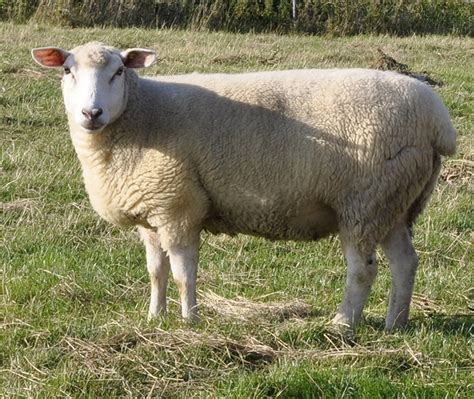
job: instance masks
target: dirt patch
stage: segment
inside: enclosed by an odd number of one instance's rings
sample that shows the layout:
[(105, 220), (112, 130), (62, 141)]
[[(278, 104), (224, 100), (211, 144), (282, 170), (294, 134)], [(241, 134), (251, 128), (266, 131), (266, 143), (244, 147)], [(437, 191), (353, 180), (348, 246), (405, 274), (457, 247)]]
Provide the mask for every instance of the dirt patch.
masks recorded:
[(450, 159), (445, 161), (440, 176), (440, 178), (451, 184), (456, 184), (463, 185), (467, 186), (470, 191), (474, 193), (474, 153), (473, 155), (466, 157), (462, 159)]
[(7, 202), (0, 202), (0, 212), (17, 212), (32, 211), (37, 205), (37, 201), (33, 199), (27, 198), (23, 198)]
[(376, 69), (386, 71), (393, 71), (412, 77), (432, 86), (442, 86), (443, 82), (436, 80), (429, 76), (428, 72), (424, 71), (418, 72), (410, 70), (409, 66), (405, 64), (399, 62), (392, 57), (383, 52), (379, 47), (377, 50), (377, 58), (373, 62), (369, 68)]
[(28, 78), (37, 79), (48, 78), (53, 80), (51, 76), (46, 72), (23, 67), (16, 64), (12, 64), (4, 63), (0, 67), (0, 72), (6, 74), (13, 74), (17, 76), (22, 76)]
[(245, 64), (272, 65), (277, 64), (282, 60), (279, 49), (277, 49), (267, 56), (247, 56), (235, 54), (222, 55), (216, 56), (211, 59), (211, 63), (216, 64), (226, 65)]

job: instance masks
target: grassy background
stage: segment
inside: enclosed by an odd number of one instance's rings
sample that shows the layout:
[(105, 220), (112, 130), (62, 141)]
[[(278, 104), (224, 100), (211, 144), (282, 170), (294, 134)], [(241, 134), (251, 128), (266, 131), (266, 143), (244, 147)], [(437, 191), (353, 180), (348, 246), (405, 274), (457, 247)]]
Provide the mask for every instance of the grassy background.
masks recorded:
[(99, 26), (129, 27), (134, 26), (154, 28), (173, 27), (230, 31), (237, 32), (298, 32), (314, 34), (349, 35), (375, 33), (386, 33), (400, 35), (409, 35), (415, 33), (428, 33), (470, 35), (474, 35), (474, 5), (472, 1), (456, 0), (296, 0), (296, 15), (292, 15), (292, 0), (94, 0), (0, 0), (0, 19), (24, 23), (30, 20), (53, 25), (61, 25), (77, 27)]
[[(436, 36), (400, 38), (365, 36), (336, 39), (265, 34), (249, 35), (161, 30), (119, 29), (70, 29), (2, 23), (0, 29), (0, 396), (81, 397), (291, 397), (367, 397), (472, 398), (474, 393), (472, 340), (473, 326), (473, 126), (473, 39)], [(383, 324), (390, 281), (384, 258), (354, 347), (338, 343), (326, 334), (326, 326), (342, 296), (346, 269), (337, 238), (315, 243), (272, 242), (241, 236), (234, 238), (204, 234), (198, 284), (203, 321), (191, 329), (178, 318), (177, 288), (170, 286), (170, 311), (167, 319), (146, 323), (149, 287), (143, 249), (134, 231), (117, 230), (98, 219), (90, 207), (80, 178), (80, 168), (69, 139), (59, 87), (60, 71), (40, 69), (31, 59), (28, 51), (35, 46), (55, 45), (67, 48), (95, 38), (119, 47), (150, 47), (157, 50), (160, 60), (145, 74), (325, 67), (364, 67), (372, 64), (378, 47), (418, 72), (424, 70), (445, 84), (437, 89), (449, 108), (459, 135), (459, 152), (445, 161), (442, 177), (429, 206), (415, 230), (415, 243), (420, 257), (410, 329), (406, 333), (384, 334)]]

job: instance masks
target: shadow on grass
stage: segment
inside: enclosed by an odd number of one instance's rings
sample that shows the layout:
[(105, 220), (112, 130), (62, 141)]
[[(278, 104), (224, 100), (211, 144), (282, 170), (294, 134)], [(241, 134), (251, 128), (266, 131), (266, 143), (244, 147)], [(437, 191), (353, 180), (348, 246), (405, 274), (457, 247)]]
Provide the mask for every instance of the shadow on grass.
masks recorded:
[(456, 314), (450, 315), (437, 313), (431, 315), (414, 318), (411, 323), (410, 330), (413, 330), (422, 327), (422, 326), (431, 331), (435, 331), (440, 332), (447, 336), (457, 335), (461, 335), (467, 338), (471, 338), (474, 331), (474, 314)]
[[(461, 335), (467, 338), (473, 337), (474, 329), (474, 314), (451, 314), (433, 313), (433, 314), (414, 317), (409, 320), (409, 324), (405, 332), (410, 333), (415, 332), (423, 328), (429, 331), (434, 331), (439, 332), (446, 336)], [(365, 320), (364, 324), (375, 330), (381, 331), (384, 330), (385, 324), (384, 319), (380, 317), (370, 317)]]

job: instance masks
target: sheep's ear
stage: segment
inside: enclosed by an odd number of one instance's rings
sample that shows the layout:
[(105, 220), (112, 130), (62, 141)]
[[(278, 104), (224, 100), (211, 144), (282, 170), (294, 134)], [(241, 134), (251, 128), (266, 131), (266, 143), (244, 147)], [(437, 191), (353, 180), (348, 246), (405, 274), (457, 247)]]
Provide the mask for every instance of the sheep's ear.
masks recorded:
[(147, 67), (152, 65), (156, 58), (156, 54), (154, 51), (145, 49), (137, 48), (129, 49), (121, 52), (121, 57), (124, 64), (127, 68), (140, 68)]
[(31, 51), (32, 57), (37, 63), (45, 67), (49, 67), (51, 68), (64, 66), (63, 65), (66, 59), (71, 53), (62, 49), (54, 47), (45, 47), (41, 48), (36, 48)]

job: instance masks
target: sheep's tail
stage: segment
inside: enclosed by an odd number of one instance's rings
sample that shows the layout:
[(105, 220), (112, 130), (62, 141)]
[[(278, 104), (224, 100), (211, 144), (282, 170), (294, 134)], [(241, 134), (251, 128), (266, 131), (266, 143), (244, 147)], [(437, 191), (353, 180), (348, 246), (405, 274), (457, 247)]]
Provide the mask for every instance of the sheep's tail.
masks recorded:
[(436, 100), (430, 111), (430, 117), (434, 121), (433, 126), (434, 141), (433, 144), (434, 149), (441, 155), (449, 156), (454, 154), (456, 150), (456, 131), (452, 123), (448, 110), (442, 102), (440, 98), (436, 95)]

